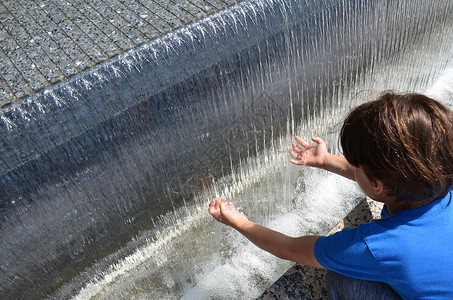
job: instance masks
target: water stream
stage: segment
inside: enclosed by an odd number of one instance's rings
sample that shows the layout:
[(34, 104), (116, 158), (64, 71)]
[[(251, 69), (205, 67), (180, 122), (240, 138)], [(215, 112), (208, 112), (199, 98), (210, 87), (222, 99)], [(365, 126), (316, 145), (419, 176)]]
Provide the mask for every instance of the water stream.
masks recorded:
[(325, 233), (362, 199), (363, 195), (353, 183), (318, 170), (298, 168), (289, 164), (287, 150), (295, 133), (306, 138), (319, 134), (327, 141), (331, 151), (337, 153), (338, 126), (349, 108), (376, 95), (376, 91), (385, 89), (426, 92), (451, 104), (453, 69), (453, 4), (448, 1), (366, 1), (271, 1), (263, 0), (242, 2), (114, 58), (8, 108), (1, 112), (1, 156), (0, 197), (2, 222), (0, 258), (1, 297), (6, 298), (145, 299), (254, 299), (290, 267), (291, 263), (277, 259), (256, 248), (232, 230), (214, 222), (207, 212), (208, 201), (221, 197), (234, 201), (252, 220), (292, 235)]

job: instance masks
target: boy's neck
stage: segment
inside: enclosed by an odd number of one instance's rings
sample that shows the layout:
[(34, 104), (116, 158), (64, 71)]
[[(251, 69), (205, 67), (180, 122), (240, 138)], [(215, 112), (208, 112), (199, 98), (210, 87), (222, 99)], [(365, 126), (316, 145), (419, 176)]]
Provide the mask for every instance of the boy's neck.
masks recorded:
[(413, 201), (403, 200), (397, 201), (394, 198), (388, 201), (381, 201), (387, 205), (388, 212), (391, 214), (395, 213), (400, 210), (417, 208), (428, 204), (432, 202), (434, 199), (432, 198), (421, 201)]

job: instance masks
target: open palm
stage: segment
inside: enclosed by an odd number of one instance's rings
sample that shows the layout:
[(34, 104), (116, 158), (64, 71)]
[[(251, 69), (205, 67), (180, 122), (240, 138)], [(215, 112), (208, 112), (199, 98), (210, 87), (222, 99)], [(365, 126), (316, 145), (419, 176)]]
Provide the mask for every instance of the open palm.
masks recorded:
[(295, 139), (300, 145), (299, 147), (296, 143), (292, 143), (293, 149), (289, 150), (290, 155), (294, 158), (289, 161), (292, 163), (298, 165), (310, 166), (315, 167), (322, 167), (325, 159), (328, 153), (327, 148), (325, 143), (322, 139), (317, 137), (311, 139), (318, 145), (312, 145), (308, 143), (300, 137), (296, 136)]

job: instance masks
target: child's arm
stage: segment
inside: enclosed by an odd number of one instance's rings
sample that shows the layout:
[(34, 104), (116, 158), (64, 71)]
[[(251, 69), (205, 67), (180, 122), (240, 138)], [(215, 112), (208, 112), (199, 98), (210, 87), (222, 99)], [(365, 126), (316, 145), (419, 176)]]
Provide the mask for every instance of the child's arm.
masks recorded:
[(245, 215), (237, 211), (231, 202), (227, 203), (223, 200), (218, 200), (210, 202), (209, 211), (216, 220), (234, 228), (242, 234), (257, 246), (264, 250), (273, 254), (280, 258), (290, 260), (304, 265), (321, 268), (323, 267), (318, 263), (314, 253), (314, 245), (319, 236), (306, 236), (295, 238), (288, 236), (265, 227), (249, 221)]
[(295, 139), (302, 147), (300, 147), (295, 143), (292, 144), (293, 149), (289, 150), (289, 152), (294, 159), (289, 160), (294, 164), (321, 168), (345, 177), (352, 180), (355, 180), (354, 172), (356, 168), (350, 164), (344, 157), (334, 155), (329, 153), (325, 143), (321, 138), (317, 137), (311, 140), (318, 144), (314, 147), (300, 137), (296, 136)]

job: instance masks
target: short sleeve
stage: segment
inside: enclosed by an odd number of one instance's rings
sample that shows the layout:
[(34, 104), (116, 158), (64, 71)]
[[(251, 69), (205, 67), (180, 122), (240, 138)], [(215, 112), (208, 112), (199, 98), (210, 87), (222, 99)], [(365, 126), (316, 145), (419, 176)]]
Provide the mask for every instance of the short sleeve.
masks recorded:
[(365, 280), (382, 281), (386, 280), (385, 275), (378, 263), (365, 242), (362, 233), (356, 228), (352, 229), (345, 229), (330, 236), (318, 238), (315, 245), (315, 255), (319, 263), (326, 269), (351, 277)]

